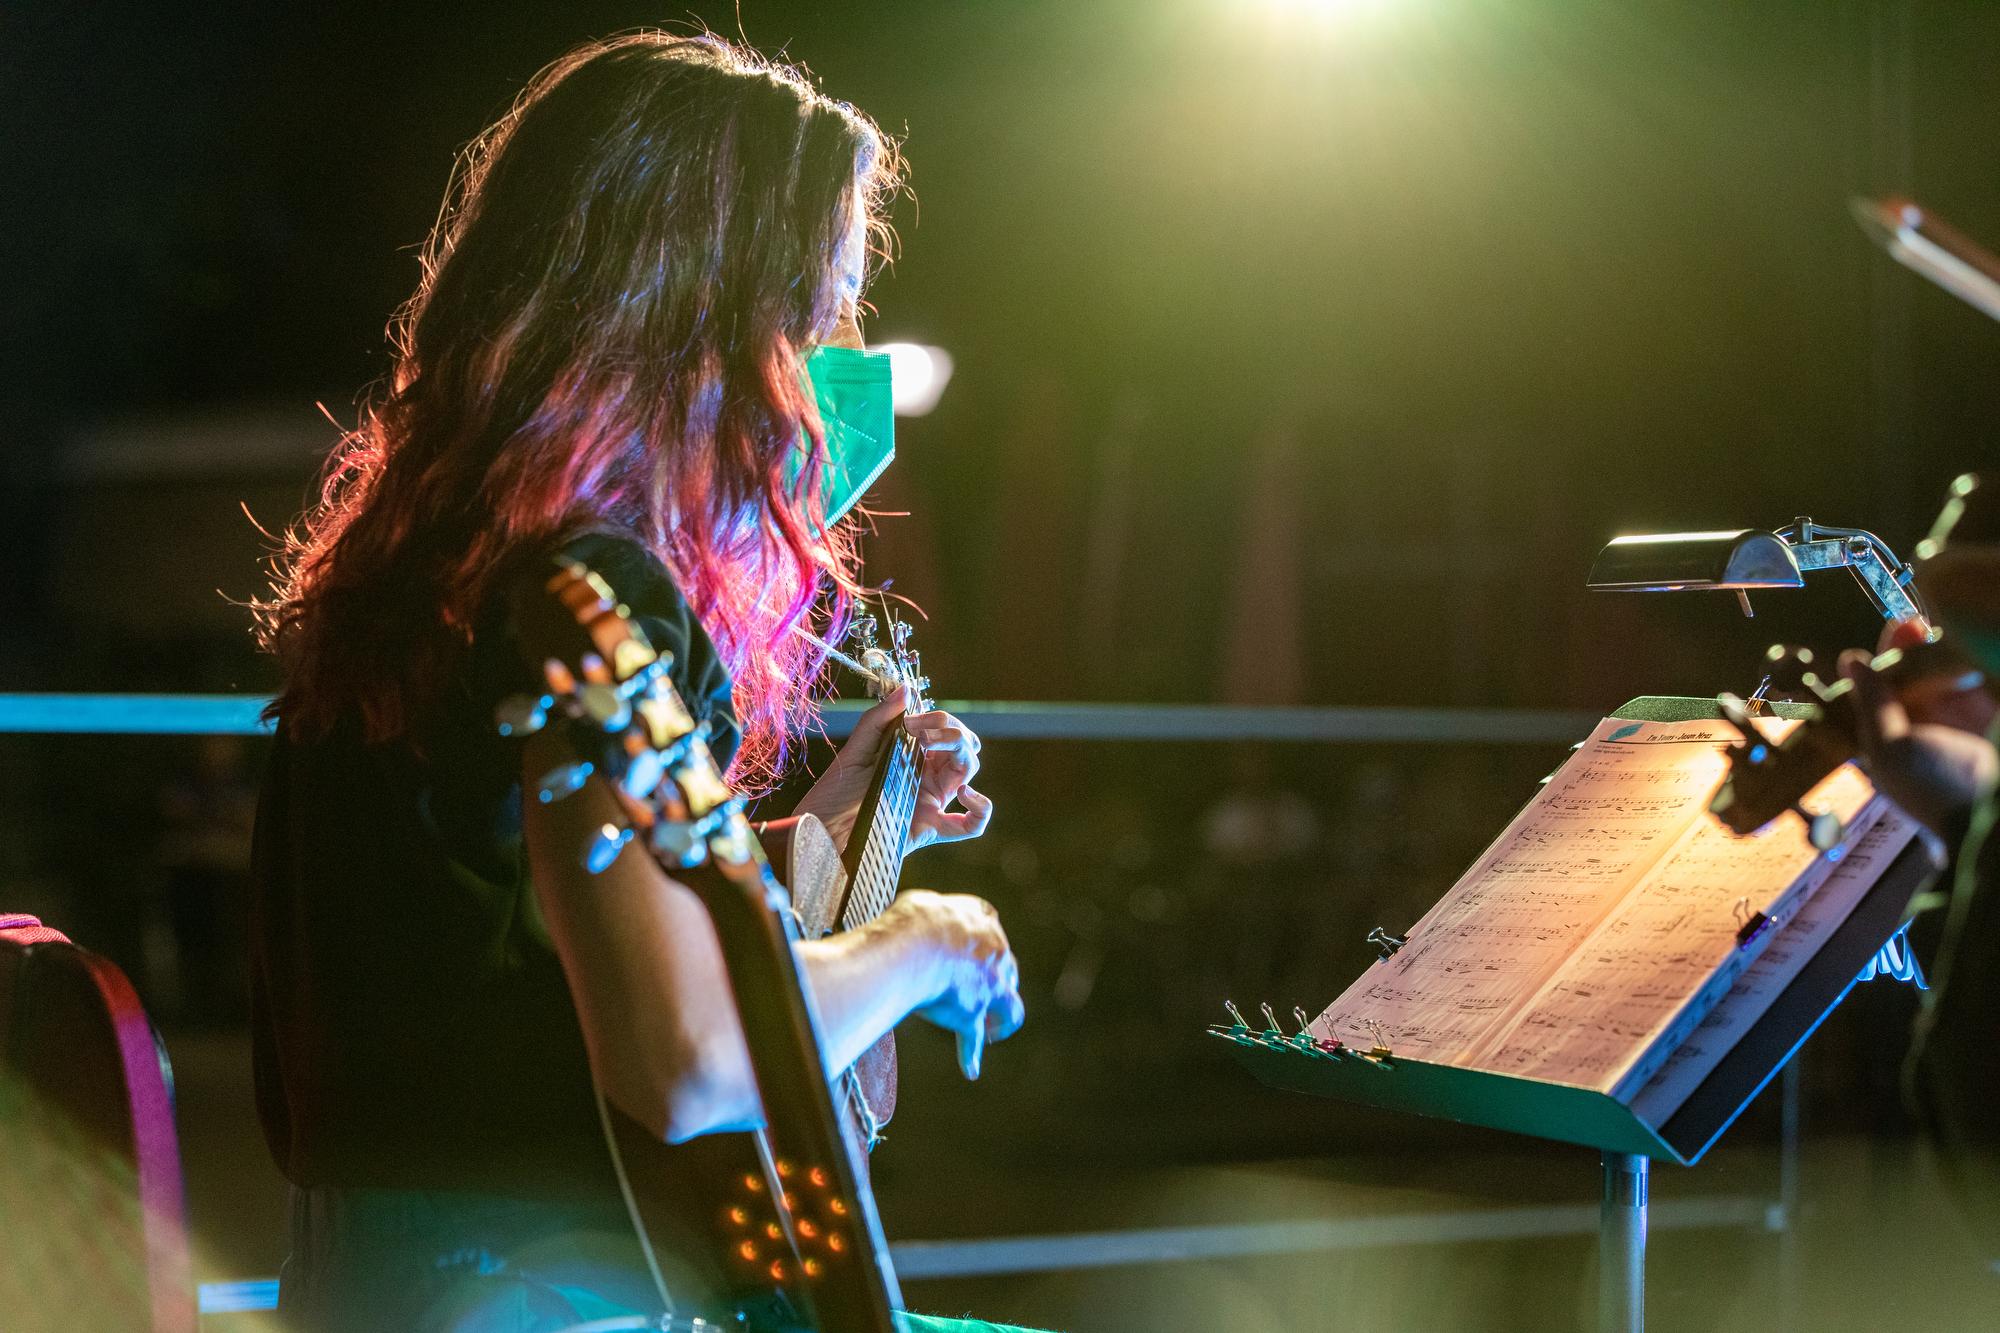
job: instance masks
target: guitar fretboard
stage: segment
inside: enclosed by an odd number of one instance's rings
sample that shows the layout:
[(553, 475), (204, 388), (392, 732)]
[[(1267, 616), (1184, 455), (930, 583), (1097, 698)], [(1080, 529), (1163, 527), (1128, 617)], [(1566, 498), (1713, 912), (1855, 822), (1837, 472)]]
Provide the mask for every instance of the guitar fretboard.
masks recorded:
[(857, 862), (841, 917), (841, 928), (851, 930), (880, 916), (894, 900), (921, 774), (920, 756), (915, 741), (899, 730), (885, 764), (881, 790), (866, 831), (863, 851)]

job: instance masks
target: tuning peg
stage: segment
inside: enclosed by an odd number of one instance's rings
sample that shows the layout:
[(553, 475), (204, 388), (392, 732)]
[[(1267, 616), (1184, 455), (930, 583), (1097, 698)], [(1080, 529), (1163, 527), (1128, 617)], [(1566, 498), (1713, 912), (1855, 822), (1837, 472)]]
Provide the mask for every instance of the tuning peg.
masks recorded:
[(665, 773), (666, 759), (661, 751), (646, 747), (631, 755), (620, 779), (620, 787), (633, 799), (643, 799), (651, 795), (658, 787)]
[(690, 867), (700, 864), (705, 858), (705, 842), (701, 833), (693, 826), (684, 822), (663, 820), (654, 827), (651, 837), (651, 845), (656, 852), (673, 864)]
[(724, 866), (736, 866), (748, 861), (753, 857), (756, 844), (754, 835), (742, 821), (731, 821), (729, 825), (709, 840), (710, 851)]
[(586, 846), (581, 858), (583, 866), (592, 874), (598, 874), (609, 868), (634, 835), (632, 828), (611, 824), (604, 824)]
[(541, 730), (547, 723), (547, 711), (553, 701), (547, 696), (533, 696), (519, 693), (502, 700), (495, 710), (495, 724), (498, 732), (502, 737), (531, 735)]
[(854, 618), (849, 627), (848, 637), (851, 642), (862, 648), (871, 648), (876, 646), (879, 626), (876, 618), (871, 614), (864, 614)]
[(1817, 661), (1811, 649), (1801, 646), (1777, 644), (1766, 650), (1765, 661), (1768, 685), (1766, 693), (1781, 700), (1804, 697), (1823, 700), (1827, 687), (1816, 671)]
[(912, 628), (907, 622), (900, 619), (896, 619), (891, 621), (891, 641), (898, 650), (905, 649), (912, 634)]
[(615, 684), (593, 682), (585, 685), (578, 692), (578, 701), (584, 713), (602, 729), (608, 732), (622, 731), (631, 725), (631, 708), (628, 701)]
[(537, 796), (542, 803), (547, 804), (561, 800), (579, 791), (594, 771), (594, 766), (587, 761), (573, 761), (560, 765), (544, 774), (537, 784)]

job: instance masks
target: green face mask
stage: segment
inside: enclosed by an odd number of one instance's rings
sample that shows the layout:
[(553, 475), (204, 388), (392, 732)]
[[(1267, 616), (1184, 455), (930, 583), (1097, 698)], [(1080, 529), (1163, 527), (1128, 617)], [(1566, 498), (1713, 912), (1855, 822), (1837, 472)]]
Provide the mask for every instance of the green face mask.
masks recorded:
[[(894, 415), (890, 356), (886, 353), (839, 347), (820, 347), (804, 361), (824, 428), (827, 462), (823, 482), (824, 520), (829, 526), (850, 511), (894, 457)], [(808, 460), (807, 442), (802, 436), (789, 477), (795, 486)]]

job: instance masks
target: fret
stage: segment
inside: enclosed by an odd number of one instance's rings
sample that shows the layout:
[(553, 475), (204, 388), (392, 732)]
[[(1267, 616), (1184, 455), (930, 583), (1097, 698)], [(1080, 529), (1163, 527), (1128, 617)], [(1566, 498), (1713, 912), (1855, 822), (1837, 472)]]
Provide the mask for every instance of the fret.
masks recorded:
[(887, 760), (882, 788), (861, 856), (858, 860), (842, 923), (847, 929), (862, 925), (880, 915), (893, 901), (921, 777), (920, 755), (914, 741), (900, 736)]

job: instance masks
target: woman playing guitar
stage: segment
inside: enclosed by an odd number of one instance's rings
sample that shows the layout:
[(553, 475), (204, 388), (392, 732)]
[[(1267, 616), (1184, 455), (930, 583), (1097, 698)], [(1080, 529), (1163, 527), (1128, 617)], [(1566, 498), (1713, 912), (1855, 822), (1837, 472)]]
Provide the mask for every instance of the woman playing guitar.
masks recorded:
[[(862, 357), (856, 312), (883, 204), (898, 182), (895, 150), (858, 111), (820, 95), (798, 73), (716, 39), (639, 34), (589, 46), (552, 65), (468, 152), (395, 333), (395, 372), (336, 457), (321, 501), (287, 542), (260, 629), (285, 669), (276, 744), (258, 819), (253, 960), (258, 1095), (269, 1144), (297, 1193), (280, 1309), (295, 1330), (545, 1330), (661, 1310), (602, 1138), (596, 1095), (658, 1142), (681, 1142), (758, 1123), (762, 1111), (715, 929), (695, 896), (634, 848), (590, 872), (580, 863), (616, 809), (613, 793), (550, 734), (496, 734), (495, 707), (539, 683), (522, 656), (505, 590), (558, 556), (593, 570), (656, 649), (740, 788), (769, 786), (813, 711), (807, 691), (858, 587), (848, 505), (887, 457), (843, 453), (877, 443), (844, 419), (839, 377), (821, 374), (828, 348)], [(870, 924), (797, 947), (829, 1070), (841, 1070), (912, 1012), (958, 1033), (969, 1052), (1022, 1022), (1016, 966), (994, 911), (977, 898), (910, 891)], [(801, 806), (841, 838), (870, 788), (875, 754), (901, 725), (924, 754), (909, 845), (979, 836), (992, 807), (974, 788), (979, 740), (948, 713), (911, 713), (895, 693), (869, 712)]]

